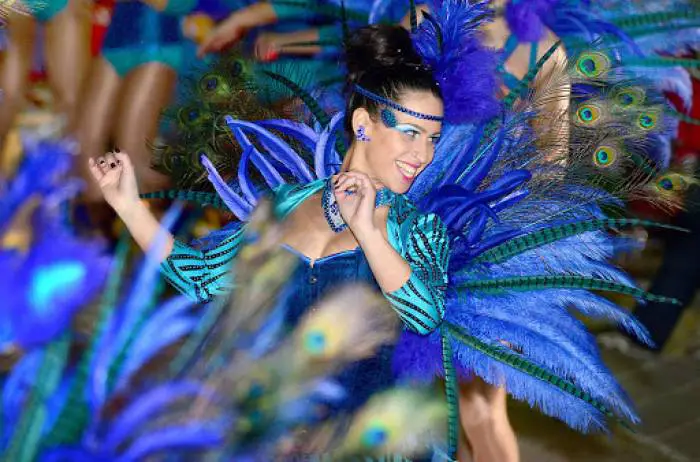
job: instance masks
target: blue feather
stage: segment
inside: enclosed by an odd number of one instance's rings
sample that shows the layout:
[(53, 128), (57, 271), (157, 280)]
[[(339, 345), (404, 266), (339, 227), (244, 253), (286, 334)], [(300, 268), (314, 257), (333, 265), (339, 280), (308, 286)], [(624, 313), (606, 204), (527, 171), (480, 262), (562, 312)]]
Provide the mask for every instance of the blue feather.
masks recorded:
[(236, 120), (229, 116), (226, 116), (226, 122), (229, 128), (240, 127), (250, 130), (258, 136), (262, 145), (265, 146), (271, 156), (279, 162), (289, 167), (297, 178), (299, 180), (303, 182), (310, 182), (314, 180), (312, 175), (303, 159), (286, 143), (267, 130), (253, 123)]
[(245, 221), (254, 208), (251, 205), (231, 189), (221, 177), (209, 160), (203, 155), (200, 160), (208, 175), (209, 180), (214, 187), (217, 193), (235, 216), (240, 220), (244, 220)]
[(104, 440), (104, 447), (111, 451), (116, 451), (119, 446), (133, 436), (138, 434), (140, 429), (155, 417), (161, 414), (177, 401), (184, 399), (192, 400), (201, 397), (212, 398), (212, 393), (201, 385), (193, 382), (178, 382), (164, 384), (147, 391), (139, 396), (136, 400), (120, 413), (118, 417), (111, 423), (109, 431)]
[(326, 178), (337, 172), (341, 162), (340, 157), (335, 149), (334, 143), (336, 138), (336, 131), (338, 127), (344, 120), (344, 113), (341, 112), (334, 115), (328, 125), (319, 138), (314, 157), (315, 167), (316, 174), (318, 178)]
[(222, 444), (225, 438), (225, 430), (220, 426), (196, 424), (183, 425), (161, 430), (154, 431), (135, 440), (123, 456), (117, 458), (115, 462), (133, 462), (140, 461), (147, 457), (164, 450), (171, 451), (175, 449), (182, 451), (186, 449), (202, 450), (214, 448)]
[[(279, 172), (257, 149), (250, 141), (240, 128), (234, 127), (231, 129), (235, 137), (243, 149), (243, 153), (250, 155), (253, 163), (260, 172), (270, 188), (274, 189), (281, 185), (286, 183)], [(247, 180), (247, 176), (244, 174), (242, 182), (241, 177), (241, 170), (245, 171), (247, 160), (242, 158), (239, 162), (239, 181), (242, 189), (244, 184)], [(257, 204), (257, 198), (252, 202), (248, 199), (248, 203), (252, 205)]]
[(257, 204), (259, 198), (259, 194), (249, 177), (247, 170), (249, 159), (254, 148), (251, 146), (243, 150), (238, 167), (238, 184), (247, 202), (252, 205)]
[(310, 127), (303, 123), (287, 120), (268, 120), (264, 121), (259, 121), (258, 124), (265, 128), (278, 130), (284, 134), (291, 136), (295, 139), (302, 143), (305, 148), (312, 152), (315, 150), (320, 135)]
[(165, 347), (186, 336), (195, 328), (197, 322), (194, 318), (184, 315), (194, 304), (187, 298), (183, 296), (174, 298), (158, 308), (157, 312), (153, 314), (139, 332), (137, 337), (130, 347), (128, 353), (117, 380), (117, 390), (126, 386), (130, 377)]

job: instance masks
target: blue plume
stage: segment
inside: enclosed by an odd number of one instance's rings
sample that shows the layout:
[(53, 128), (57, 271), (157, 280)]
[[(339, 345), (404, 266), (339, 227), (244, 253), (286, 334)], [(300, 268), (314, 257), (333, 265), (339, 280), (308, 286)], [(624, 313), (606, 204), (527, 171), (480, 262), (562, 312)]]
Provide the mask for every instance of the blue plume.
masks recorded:
[(231, 189), (231, 188), (221, 177), (209, 160), (203, 155), (200, 160), (208, 175), (209, 180), (214, 187), (217, 193), (236, 217), (241, 220), (246, 220), (253, 208), (248, 202)]
[(318, 178), (326, 178), (332, 175), (338, 170), (341, 163), (340, 157), (335, 148), (336, 131), (344, 119), (344, 113), (340, 112), (333, 116), (329, 124), (319, 138), (314, 157), (315, 167), (316, 174)]
[(497, 96), (498, 85), (496, 76), (497, 58), (495, 52), (487, 49), (482, 45), (478, 37), (478, 30), (488, 13), (488, 2), (481, 2), (473, 4), (459, 0), (443, 0), (432, 4), (434, 19), (423, 21), (414, 37), (414, 46), (426, 64), (432, 68), (443, 93), (450, 96), (445, 99), (445, 117), (449, 123), (476, 123), (489, 119), (499, 113), (500, 105)]

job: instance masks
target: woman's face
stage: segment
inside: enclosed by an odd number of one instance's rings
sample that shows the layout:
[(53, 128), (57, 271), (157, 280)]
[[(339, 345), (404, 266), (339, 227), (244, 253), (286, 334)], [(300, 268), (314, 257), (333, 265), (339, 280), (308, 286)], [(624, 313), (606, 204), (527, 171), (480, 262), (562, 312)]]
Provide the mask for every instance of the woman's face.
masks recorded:
[[(439, 140), (442, 122), (420, 119), (393, 109), (380, 109), (380, 117), (373, 121), (365, 110), (358, 110), (353, 118), (353, 125), (356, 133), (360, 125), (364, 126), (370, 141), (354, 141), (365, 145), (363, 163), (367, 174), (382, 185), (399, 194), (406, 193), (415, 179), (433, 160), (435, 146)], [(428, 91), (406, 91), (398, 102), (407, 109), (424, 114), (443, 116), (443, 102)]]

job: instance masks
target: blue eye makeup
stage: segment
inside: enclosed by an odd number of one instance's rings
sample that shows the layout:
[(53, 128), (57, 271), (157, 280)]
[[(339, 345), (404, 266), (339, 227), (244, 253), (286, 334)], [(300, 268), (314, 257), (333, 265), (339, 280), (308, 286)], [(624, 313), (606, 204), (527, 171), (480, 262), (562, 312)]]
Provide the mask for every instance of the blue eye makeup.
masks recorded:
[[(396, 130), (407, 136), (413, 140), (417, 139), (423, 132), (417, 126), (410, 124), (399, 124), (393, 111), (387, 108), (385, 108), (380, 111), (380, 116), (382, 121), (386, 127)], [(440, 135), (435, 135), (429, 138), (432, 144), (435, 145), (440, 141)]]
[(395, 115), (390, 109), (385, 108), (381, 110), (380, 115), (382, 121), (386, 127), (391, 128), (395, 128), (398, 123)]
[(419, 137), (421, 132), (416, 129), (415, 126), (408, 124), (401, 124), (394, 127), (392, 127), (396, 130), (414, 139), (418, 137)]

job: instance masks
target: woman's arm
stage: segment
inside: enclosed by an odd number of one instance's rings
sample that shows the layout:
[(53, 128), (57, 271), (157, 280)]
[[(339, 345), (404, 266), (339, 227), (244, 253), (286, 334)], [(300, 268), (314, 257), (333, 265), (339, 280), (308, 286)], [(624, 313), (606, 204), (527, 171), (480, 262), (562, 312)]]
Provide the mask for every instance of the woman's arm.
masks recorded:
[(399, 254), (383, 236), (364, 237), (360, 243), (375, 277), (387, 299), (398, 313), (404, 323), (413, 331), (425, 335), (436, 329), (444, 316), (444, 295), (447, 285), (448, 243), (445, 227), (436, 215), (418, 215), (415, 220), (408, 235), (404, 237), (404, 255)]
[(160, 256), (162, 263), (161, 268), (166, 279), (181, 292), (196, 301), (203, 302), (210, 300), (213, 296), (224, 293), (230, 289), (231, 283), (229, 276), (232, 262), (242, 242), (243, 232), (241, 227), (215, 248), (208, 251), (200, 251), (174, 239), (172, 235), (161, 228), (160, 223), (139, 198), (135, 173), (127, 153), (109, 153), (95, 160), (90, 159), (89, 163), (91, 172), (103, 193), (106, 201), (112, 206), (143, 251), (147, 252), (165, 235)]
[(317, 45), (302, 45), (306, 42), (318, 42), (320, 39), (320, 28), (313, 28), (289, 33), (264, 33), (259, 35), (255, 44), (255, 54), (257, 59), (264, 62), (277, 60), (280, 54), (291, 55), (300, 55), (304, 56), (315, 55), (322, 51), (322, 47)]
[[(160, 236), (161, 228), (160, 223), (140, 199), (134, 169), (128, 154), (120, 152), (114, 153), (110, 152), (96, 159), (89, 159), (89, 166), (91, 173), (101, 190), (107, 203), (115, 210), (139, 246), (144, 252), (148, 252)], [(165, 235), (162, 245), (161, 262), (169, 255), (173, 247), (174, 237), (169, 233), (163, 231)]]
[[(336, 186), (336, 195), (341, 214), (356, 238), (366, 257), (374, 276), (387, 299), (392, 305), (408, 328), (420, 334), (428, 334), (438, 327), (444, 315), (444, 294), (447, 284), (447, 268), (449, 251), (446, 228), (436, 215), (417, 215), (412, 224), (408, 236), (403, 236), (403, 255), (393, 247), (374, 222), (374, 204), (376, 192), (370, 179), (364, 174), (350, 172), (339, 175)], [(344, 192), (349, 188), (356, 189), (355, 193), (349, 196)]]
[(276, 23), (279, 17), (272, 3), (266, 2), (260, 2), (241, 9), (233, 13), (226, 19), (216, 26), (200, 46), (197, 51), (199, 58), (209, 53), (218, 52), (240, 40), (245, 34), (250, 29)]

